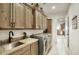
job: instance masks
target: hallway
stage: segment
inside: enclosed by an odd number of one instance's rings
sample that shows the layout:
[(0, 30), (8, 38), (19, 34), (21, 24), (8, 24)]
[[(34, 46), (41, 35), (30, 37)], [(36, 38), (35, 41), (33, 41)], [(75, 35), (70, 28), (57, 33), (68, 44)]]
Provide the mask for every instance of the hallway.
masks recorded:
[(47, 54), (50, 55), (68, 55), (69, 53), (66, 43), (67, 38), (66, 40), (65, 36), (61, 35), (59, 36), (57, 36), (57, 40), (56, 41), (55, 46), (53, 46), (53, 47), (49, 53)]

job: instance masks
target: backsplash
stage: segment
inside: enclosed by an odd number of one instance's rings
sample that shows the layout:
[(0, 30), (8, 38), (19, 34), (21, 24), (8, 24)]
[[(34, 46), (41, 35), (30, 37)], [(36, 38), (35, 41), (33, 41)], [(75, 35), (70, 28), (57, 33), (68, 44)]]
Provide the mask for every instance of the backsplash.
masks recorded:
[(14, 32), (14, 36), (18, 36), (18, 37), (23, 35), (23, 32), (26, 32), (28, 36), (32, 34), (42, 33), (44, 31), (42, 30), (0, 30), (0, 40), (3, 40), (1, 41), (8, 39), (9, 37), (9, 31), (13, 31)]

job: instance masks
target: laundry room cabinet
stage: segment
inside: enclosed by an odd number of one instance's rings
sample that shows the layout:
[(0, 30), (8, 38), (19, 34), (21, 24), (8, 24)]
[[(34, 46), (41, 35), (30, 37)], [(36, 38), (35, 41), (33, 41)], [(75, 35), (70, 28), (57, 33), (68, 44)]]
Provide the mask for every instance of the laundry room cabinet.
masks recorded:
[(4, 3), (0, 4), (0, 29), (22, 29), (33, 28), (33, 21), (32, 8), (26, 4), (26, 5), (22, 3)]
[(48, 33), (52, 33), (52, 29), (51, 31), (52, 27), (52, 19), (47, 19), (47, 25)]
[(35, 42), (31, 44), (31, 55), (38, 55), (38, 42)]
[(25, 23), (24, 16), (24, 5), (23, 4), (15, 3), (17, 4), (13, 4), (13, 27), (16, 28), (24, 28), (25, 24), (24, 21)]
[(13, 5), (14, 11), (13, 9), (14, 13), (13, 11), (14, 17), (13, 16), (14, 20), (13, 18), (15, 24), (15, 28), (23, 28), (27, 29), (28, 28), (32, 28), (33, 26), (33, 20), (32, 9), (29, 5), (25, 4), (21, 4), (17, 3), (19, 4), (13, 4), (14, 6)]
[(35, 9), (33, 12), (34, 16), (33, 14), (34, 18), (33, 17), (34, 21), (34, 28), (39, 29), (45, 29), (47, 27), (46, 24), (47, 16), (39, 10)]
[(0, 29), (28, 29), (26, 28), (35, 29), (46, 29), (47, 25), (46, 27), (46, 22), (47, 16), (42, 12), (40, 11), (42, 10), (35, 9), (30, 5), (29, 5), (26, 3), (4, 3), (0, 4)]
[(45, 16), (43, 16), (43, 29), (46, 29), (47, 27), (47, 17)]
[(22, 4), (16, 3), (3, 3), (1, 4), (0, 5), (0, 29), (6, 29), (19, 28), (24, 28), (24, 8)]
[(7, 55), (38, 55), (38, 41), (32, 43), (31, 44), (25, 45), (21, 48), (21, 47), (18, 49), (17, 49)]
[(30, 6), (26, 5), (25, 8), (25, 28), (33, 28), (33, 19), (32, 8)]
[(10, 23), (11, 19), (11, 4), (7, 3), (0, 3), (0, 29), (5, 28), (11, 28), (11, 21)]
[(28, 45), (20, 49), (18, 49), (15, 51), (10, 53), (9, 55), (30, 55), (30, 45)]
[(39, 13), (36, 9), (35, 14), (35, 21), (36, 23), (35, 24), (36, 28), (40, 28), (41, 27), (40, 24), (40, 11)]

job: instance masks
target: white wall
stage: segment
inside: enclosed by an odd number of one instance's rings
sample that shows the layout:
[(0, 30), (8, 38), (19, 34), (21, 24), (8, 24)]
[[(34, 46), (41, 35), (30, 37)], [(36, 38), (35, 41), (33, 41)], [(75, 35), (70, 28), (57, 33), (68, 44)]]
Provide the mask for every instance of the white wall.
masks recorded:
[(14, 36), (18, 37), (23, 36), (23, 32), (26, 32), (28, 36), (32, 34), (42, 33), (44, 31), (42, 30), (0, 30), (0, 40), (5, 40), (9, 38), (9, 31), (13, 31), (14, 32)]
[[(70, 45), (70, 48), (71, 54), (79, 54), (79, 4), (75, 3), (77, 4), (71, 4), (70, 8), (69, 9), (67, 17), (68, 15), (69, 17), (69, 24), (70, 27), (69, 30), (70, 28), (69, 32), (70, 30), (69, 35), (70, 33), (69, 37), (70, 43), (69, 41)], [(74, 16), (78, 16), (78, 29), (72, 29), (72, 19)]]

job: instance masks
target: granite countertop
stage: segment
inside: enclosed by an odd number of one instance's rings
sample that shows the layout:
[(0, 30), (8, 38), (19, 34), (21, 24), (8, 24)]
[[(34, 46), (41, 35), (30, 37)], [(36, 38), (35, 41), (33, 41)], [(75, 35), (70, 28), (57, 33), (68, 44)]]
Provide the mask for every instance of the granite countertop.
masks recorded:
[[(16, 47), (9, 50), (5, 50), (1, 45), (0, 47), (0, 55), (7, 55), (21, 48), (25, 47), (25, 46), (33, 43), (37, 41), (38, 41), (38, 39), (30, 38), (26, 38), (28, 39), (19, 40), (19, 42), (25, 43), (21, 45)], [(8, 48), (10, 48), (9, 46)]]

